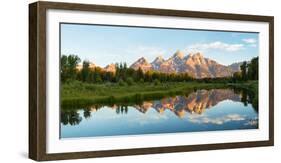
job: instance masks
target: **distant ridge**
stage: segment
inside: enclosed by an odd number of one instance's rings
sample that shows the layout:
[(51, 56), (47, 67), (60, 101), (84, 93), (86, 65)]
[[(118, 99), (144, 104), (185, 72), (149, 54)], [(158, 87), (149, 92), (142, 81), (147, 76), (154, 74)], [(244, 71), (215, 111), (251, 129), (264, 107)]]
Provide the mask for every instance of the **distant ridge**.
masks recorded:
[[(146, 58), (142, 57), (135, 61), (130, 67), (135, 70), (140, 69), (145, 72), (150, 71), (156, 71), (164, 73), (187, 73), (195, 78), (211, 78), (224, 77), (228, 77), (232, 76), (234, 72), (240, 71), (240, 67), (243, 62), (239, 62), (226, 66), (219, 63), (214, 60), (207, 58), (205, 58), (203, 54), (199, 52), (195, 53), (191, 53), (187, 55), (180, 51), (176, 51), (171, 57), (166, 60), (161, 56), (157, 56), (151, 63)], [(116, 69), (115, 64), (112, 63), (102, 68), (100, 68), (107, 72), (111, 72), (115, 73)], [(94, 68), (98, 66), (91, 62), (90, 64), (90, 68)], [(82, 64), (79, 64), (77, 67), (78, 71), (82, 69)]]
[(186, 56), (185, 56), (183, 52), (179, 51), (175, 52), (172, 56), (166, 60), (163, 59), (163, 57), (159, 56), (152, 61), (154, 62), (149, 63), (146, 59), (142, 57), (132, 64), (130, 67), (136, 70), (140, 68), (141, 69), (145, 72), (150, 70), (157, 71), (165, 73), (188, 73), (194, 77), (197, 78), (204, 78), (208, 77), (212, 78), (219, 77), (225, 77), (232, 76), (232, 74), (236, 71), (230, 67), (220, 64), (213, 60), (204, 57), (202, 53), (192, 53)]

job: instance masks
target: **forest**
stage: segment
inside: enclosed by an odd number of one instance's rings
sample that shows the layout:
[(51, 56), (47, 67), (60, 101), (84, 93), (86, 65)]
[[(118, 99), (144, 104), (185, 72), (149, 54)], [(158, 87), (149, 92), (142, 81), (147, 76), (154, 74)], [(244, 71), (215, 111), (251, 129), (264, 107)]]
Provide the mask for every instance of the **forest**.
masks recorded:
[(104, 71), (104, 69), (99, 67), (90, 67), (90, 61), (83, 61), (81, 69), (76, 69), (81, 60), (77, 55), (62, 55), (61, 60), (61, 98), (63, 106), (78, 106), (87, 104), (100, 103), (106, 104), (111, 103), (123, 103), (140, 102), (144, 100), (148, 100), (181, 94), (185, 94), (193, 90), (200, 89), (231, 88), (232, 87), (246, 89), (254, 94), (257, 102), (258, 94), (258, 57), (254, 58), (248, 62), (243, 62), (240, 67), (241, 71), (233, 73), (233, 76), (222, 78), (207, 78), (197, 79), (186, 73), (164, 73), (153, 71), (147, 71), (145, 72), (140, 69), (135, 70), (128, 67), (125, 62), (115, 64), (115, 73)]
[(115, 66), (115, 72), (110, 72), (104, 71), (101, 67), (90, 68), (90, 61), (83, 61), (81, 70), (77, 70), (77, 66), (82, 60), (76, 55), (62, 55), (61, 60), (61, 81), (64, 82), (68, 81), (75, 80), (88, 83), (103, 83), (108, 82), (113, 83), (117, 83), (121, 85), (133, 85), (134, 83), (153, 82), (156, 84), (167, 82), (189, 82), (193, 81), (200, 82), (242, 82), (250, 80), (258, 80), (258, 57), (253, 58), (250, 62), (244, 61), (240, 67), (240, 71), (234, 73), (233, 76), (221, 78), (207, 78), (197, 79), (193, 77), (187, 73), (165, 73), (154, 71), (147, 71), (145, 72), (140, 69), (136, 70), (128, 67), (126, 62), (116, 63)]

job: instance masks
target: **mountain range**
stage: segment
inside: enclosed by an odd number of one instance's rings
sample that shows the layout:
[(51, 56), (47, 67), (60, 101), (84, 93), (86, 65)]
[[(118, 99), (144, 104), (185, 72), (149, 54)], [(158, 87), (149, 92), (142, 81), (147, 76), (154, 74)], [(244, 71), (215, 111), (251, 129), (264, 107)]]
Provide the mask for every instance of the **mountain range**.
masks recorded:
[(153, 62), (149, 63), (144, 57), (142, 57), (132, 64), (130, 67), (136, 70), (140, 68), (141, 69), (145, 72), (150, 70), (157, 71), (165, 73), (188, 73), (192, 76), (196, 78), (206, 78), (225, 77), (232, 76), (233, 73), (240, 70), (240, 67), (241, 63), (237, 63), (227, 66), (220, 64), (217, 62), (211, 59), (207, 58), (204, 57), (202, 53), (193, 53), (186, 56), (185, 56), (183, 52), (179, 51), (178, 50), (175, 54), (166, 60), (164, 59), (160, 56), (154, 59)]
[[(187, 73), (195, 78), (206, 78), (227, 77), (232, 76), (234, 72), (240, 71), (240, 66), (243, 62), (234, 63), (227, 66), (219, 63), (214, 60), (204, 57), (202, 53), (198, 52), (199, 53), (191, 53), (187, 55), (180, 51), (175, 52), (170, 58), (166, 59), (166, 60), (161, 56), (156, 57), (151, 63), (146, 58), (142, 57), (135, 61), (130, 67), (135, 70), (140, 69), (145, 72), (150, 71), (156, 71), (164, 73)], [(110, 64), (103, 68), (104, 71), (109, 72), (116, 72), (115, 64)], [(96, 67), (96, 64), (90, 63), (91, 68)], [(77, 69), (81, 69), (83, 67), (80, 65), (78, 65)]]

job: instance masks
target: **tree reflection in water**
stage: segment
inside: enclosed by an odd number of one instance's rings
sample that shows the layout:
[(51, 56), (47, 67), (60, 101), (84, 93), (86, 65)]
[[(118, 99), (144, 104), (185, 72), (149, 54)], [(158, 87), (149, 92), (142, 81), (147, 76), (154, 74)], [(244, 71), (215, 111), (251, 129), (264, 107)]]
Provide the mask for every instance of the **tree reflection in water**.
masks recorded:
[(67, 124), (74, 125), (78, 125), (82, 120), (82, 118), (77, 111), (62, 111), (61, 114), (61, 123), (65, 125), (69, 125)]
[[(242, 102), (246, 106), (251, 103), (256, 112), (258, 112), (258, 100), (257, 95), (248, 91), (244, 89), (213, 89), (211, 90), (198, 90), (184, 96), (180, 96), (168, 97), (160, 99), (156, 99), (152, 101), (144, 101), (139, 104), (132, 104), (134, 103), (126, 104), (104, 105), (98, 104), (90, 105), (92, 106), (83, 107), (83, 115), (85, 119), (89, 119), (93, 115), (100, 109), (101, 109), (105, 106), (115, 109), (116, 114), (121, 114), (119, 115), (127, 114), (129, 110), (129, 106), (137, 110), (141, 113), (145, 114), (149, 109), (155, 109), (159, 114), (163, 114), (167, 110), (171, 111), (180, 118), (183, 118), (187, 113), (192, 114), (203, 114), (206, 109), (210, 109), (216, 105), (220, 102), (225, 100), (229, 100), (237, 102)], [(82, 117), (78, 112), (81, 108), (81, 107), (74, 109), (61, 109), (61, 123), (64, 125), (78, 125), (82, 121)]]

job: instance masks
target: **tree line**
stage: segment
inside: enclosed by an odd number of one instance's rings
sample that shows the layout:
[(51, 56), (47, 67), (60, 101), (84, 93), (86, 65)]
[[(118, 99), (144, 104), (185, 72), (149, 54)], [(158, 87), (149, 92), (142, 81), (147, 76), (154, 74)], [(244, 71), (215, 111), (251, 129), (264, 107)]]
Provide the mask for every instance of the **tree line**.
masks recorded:
[(259, 74), (258, 70), (259, 68), (258, 61), (258, 57), (256, 57), (252, 59), (250, 60), (252, 61), (248, 62), (244, 61), (240, 67), (240, 71), (234, 73), (233, 76), (233, 80), (241, 81), (254, 80), (258, 80), (258, 72)]
[(61, 81), (64, 82), (68, 80), (76, 80), (84, 82), (93, 83), (101, 83), (105, 82), (118, 83), (121, 85), (125, 85), (126, 84), (131, 85), (135, 82), (155, 82), (156, 84), (162, 82), (181, 82), (185, 81), (208, 82), (206, 83), (215, 82), (233, 82), (251, 80), (258, 80), (258, 57), (253, 58), (250, 62), (243, 62), (240, 68), (241, 71), (234, 73), (232, 77), (216, 78), (212, 78), (196, 79), (187, 73), (164, 73), (156, 71), (147, 71), (145, 72), (140, 68), (136, 70), (128, 67), (126, 63), (115, 63), (115, 72), (109, 72), (99, 67), (90, 67), (90, 62), (86, 60), (83, 61), (81, 70), (77, 70), (77, 66), (82, 60), (76, 55), (62, 55), (61, 60)]
[(130, 85), (136, 82), (154, 82), (158, 83), (163, 82), (171, 82), (190, 81), (194, 79), (187, 73), (165, 73), (154, 71), (147, 71), (145, 72), (140, 68), (136, 70), (128, 67), (126, 63), (115, 63), (115, 72), (109, 72), (99, 67), (90, 68), (90, 62), (86, 60), (82, 62), (82, 69), (78, 71), (77, 67), (78, 63), (82, 61), (78, 56), (74, 55), (62, 55), (61, 60), (61, 78), (62, 82), (69, 80), (78, 80), (83, 82), (96, 83), (110, 82), (124, 84), (126, 83)]

